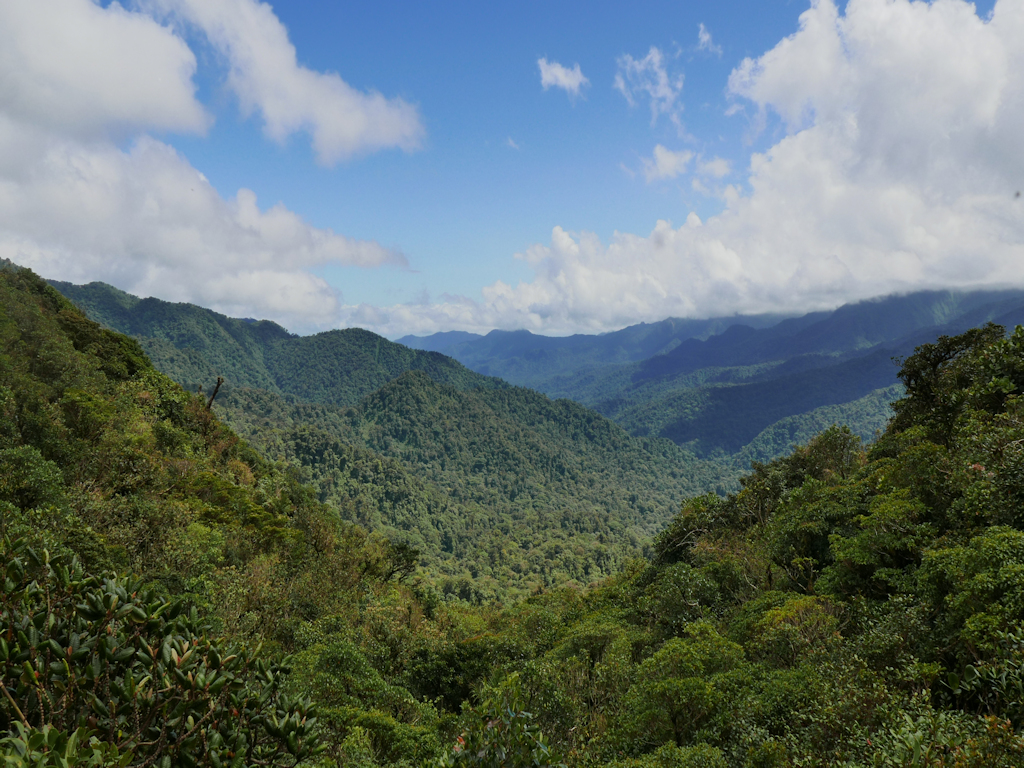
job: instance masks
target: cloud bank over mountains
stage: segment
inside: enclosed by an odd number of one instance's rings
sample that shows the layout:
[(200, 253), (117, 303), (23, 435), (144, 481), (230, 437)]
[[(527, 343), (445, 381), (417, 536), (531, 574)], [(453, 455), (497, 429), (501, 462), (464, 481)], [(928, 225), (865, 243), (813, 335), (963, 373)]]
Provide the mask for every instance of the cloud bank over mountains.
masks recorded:
[(371, 241), (357, 241), (311, 225), (281, 205), (260, 209), (253, 193), (243, 188), (227, 200), (174, 148), (151, 136), (150, 132), (205, 134), (213, 120), (195, 95), (196, 56), (175, 27), (186, 24), (203, 35), (229, 63), (228, 86), (237, 96), (244, 115), (259, 111), (268, 137), (281, 142), (296, 132), (308, 133), (319, 161), (329, 165), (349, 156), (388, 147), (415, 150), (423, 131), (416, 109), (404, 102), (356, 90), (335, 74), (317, 73), (298, 65), (286, 32), (269, 7), (254, 0), (141, 0), (128, 10), (115, 2), (104, 8), (86, 0), (11, 0), (0, 4), (0, 255), (46, 275), (74, 281), (105, 280), (133, 293), (202, 304), (232, 314), (268, 316), (301, 327), (335, 321), (339, 310), (338, 292), (308, 270), (328, 263), (369, 267), (406, 263), (405, 256)]
[[(680, 227), (660, 220), (647, 236), (618, 232), (608, 243), (587, 232), (569, 233), (556, 225), (549, 245), (536, 245), (520, 255), (535, 271), (532, 279), (514, 286), (498, 282), (484, 289), (482, 301), (459, 300), (374, 310), (375, 327), (384, 332), (523, 327), (548, 332), (601, 331), (671, 316), (710, 316), (741, 312), (812, 310), (888, 293), (933, 288), (1024, 285), (1024, 195), (1024, 107), (1024, 0), (998, 0), (989, 20), (983, 20), (963, 1), (851, 0), (842, 14), (831, 0), (816, 0), (801, 17), (798, 31), (758, 58), (741, 61), (729, 79), (728, 90), (756, 127), (781, 118), (781, 137), (768, 151), (751, 155), (747, 185), (720, 189), (725, 210), (703, 222), (692, 213)], [(646, 170), (649, 179), (677, 175), (691, 158), (658, 147)], [(364, 309), (350, 306), (348, 320), (370, 319)]]
[[(737, 63), (727, 83), (734, 116), (775, 143), (750, 157), (743, 184), (726, 184), (736, 164), (686, 148), (655, 145), (643, 168), (647, 183), (665, 183), (692, 174), (692, 185), (720, 196), (723, 211), (702, 221), (693, 213), (682, 222), (656, 221), (648, 234), (617, 233), (606, 242), (589, 232), (568, 232), (553, 218), (551, 240), (517, 255), (533, 272), (517, 286), (497, 281), (479, 295), (387, 307), (347, 304), (315, 270), (328, 265), (406, 267), (408, 258), (396, 250), (312, 226), (282, 204), (262, 208), (249, 189), (225, 198), (160, 134), (206, 135), (214, 119), (197, 95), (197, 39), (210, 47), (226, 66), (224, 88), (274, 143), (302, 137), (325, 167), (381, 149), (417, 150), (425, 135), (418, 108), (400, 99), (352, 87), (339, 74), (306, 68), (270, 6), (255, 0), (146, 0), (102, 6), (88, 0), (8, 0), (0, 4), (0, 254), (46, 275), (74, 281), (105, 280), (133, 293), (198, 303), (234, 315), (269, 317), (299, 331), (353, 323), (391, 335), (456, 329), (527, 328), (548, 333), (595, 332), (660, 318), (823, 308), (896, 290), (1024, 285), (1024, 143), (1024, 0), (1000, 0), (984, 21), (964, 0), (850, 0), (842, 12), (832, 0), (813, 0), (795, 32), (766, 53)], [(649, 107), (652, 124), (682, 126), (683, 79), (667, 56), (653, 47), (643, 59), (619, 56), (615, 81), (595, 87), (616, 88), (629, 104)], [(580, 71), (540, 59), (541, 84), (578, 95), (589, 82)], [(718, 54), (719, 46), (702, 27), (701, 49)]]

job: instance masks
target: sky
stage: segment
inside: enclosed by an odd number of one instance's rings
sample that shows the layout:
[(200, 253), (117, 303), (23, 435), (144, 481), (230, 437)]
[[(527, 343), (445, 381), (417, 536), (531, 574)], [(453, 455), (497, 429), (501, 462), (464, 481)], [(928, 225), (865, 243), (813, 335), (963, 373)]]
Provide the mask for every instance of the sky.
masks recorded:
[(192, 302), (234, 316), (272, 319), (300, 334), (356, 325), (387, 335), (525, 328), (543, 334), (596, 333), (666, 318), (816, 310), (899, 291), (1024, 286), (1024, 0), (847, 0), (720, 0), (713, 2), (465, 2), (189, 0), (0, 0), (0, 254), (49, 278), (81, 283), (98, 279), (140, 296)]

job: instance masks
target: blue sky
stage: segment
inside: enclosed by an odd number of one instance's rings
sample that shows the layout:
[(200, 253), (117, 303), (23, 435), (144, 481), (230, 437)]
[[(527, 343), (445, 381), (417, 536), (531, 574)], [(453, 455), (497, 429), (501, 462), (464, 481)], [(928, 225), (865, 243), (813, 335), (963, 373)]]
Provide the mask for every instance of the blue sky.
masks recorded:
[[(1021, 138), (1024, 0), (952, 0), (750, 1), (616, 3), (259, 2), (255, 0), (51, 0), (50, 14), (28, 0), (12, 0), (0, 13), (0, 160), (0, 253), (57, 279), (104, 280), (136, 293), (203, 304), (231, 314), (271, 317), (299, 331), (359, 324), (386, 334), (518, 326), (549, 333), (604, 330), (667, 316), (805, 310), (915, 288), (993, 286), (1020, 281), (1024, 216), (1012, 193), (1024, 185)], [(542, 83), (541, 62), (587, 79), (577, 91)], [(656, 97), (645, 89), (660, 76), (665, 86)]]
[[(765, 144), (765, 137), (754, 137), (743, 114), (726, 117), (728, 73), (744, 57), (757, 56), (793, 30), (806, 3), (788, 0), (718, 2), (588, 3), (513, 2), (502, 8), (471, 2), (428, 4), (412, 2), (280, 2), (273, 5), (297, 49), (301, 63), (315, 70), (339, 72), (352, 87), (401, 97), (418, 106), (426, 132), (422, 149), (413, 152), (385, 151), (321, 168), (300, 136), (278, 146), (264, 140), (257, 119), (242, 120), (230, 96), (223, 97), (213, 130), (205, 138), (169, 138), (226, 197), (241, 187), (252, 188), (263, 203), (284, 202), (315, 225), (398, 248), (408, 256), (411, 269), (388, 274), (341, 267), (321, 271), (351, 301), (394, 303), (446, 292), (471, 295), (495, 280), (527, 280), (530, 271), (512, 255), (550, 237), (552, 226), (593, 231), (606, 238), (616, 231), (647, 231), (661, 218), (682, 222), (692, 209), (704, 218), (722, 209), (721, 200), (691, 191), (688, 177), (652, 185), (643, 181), (642, 162), (656, 144), (729, 158), (741, 172), (754, 144)], [(644, 57), (653, 45), (666, 53), (668, 71), (685, 79), (680, 100), (683, 133), (663, 115), (653, 127), (647, 105), (631, 106), (613, 86), (619, 56)], [(537, 61), (542, 57), (580, 68), (591, 83), (576, 100), (557, 88), (542, 90)], [(217, 103), (222, 70), (214, 61), (199, 80), (209, 102)], [(698, 50), (701, 23), (720, 52)]]

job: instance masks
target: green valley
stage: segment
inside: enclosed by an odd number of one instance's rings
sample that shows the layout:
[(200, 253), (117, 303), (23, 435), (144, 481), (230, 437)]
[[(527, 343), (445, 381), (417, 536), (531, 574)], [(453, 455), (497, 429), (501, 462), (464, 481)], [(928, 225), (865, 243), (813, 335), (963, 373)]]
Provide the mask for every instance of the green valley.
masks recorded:
[[(444, 354), (413, 350), (357, 328), (296, 338), (273, 324), (231, 319), (202, 308), (131, 297), (105, 285), (74, 286), (54, 284), (98, 320), (134, 337), (164, 373), (193, 391), (205, 382), (208, 391), (218, 376), (228, 380), (215, 402), (217, 412), (268, 459), (295, 462), (323, 501), (335, 504), (345, 517), (420, 553), (422, 564), (443, 594), (479, 601), (499, 599), (571, 580), (583, 584), (608, 575), (643, 549), (687, 495), (732, 487), (736, 472), (696, 457), (665, 439), (633, 438), (603, 416), (566, 400), (552, 401), (539, 393), (472, 372)], [(352, 479), (373, 476), (375, 483), (354, 483)]]
[[(268, 442), (257, 453), (196, 396), (155, 371), (136, 341), (100, 328), (29, 271), (0, 270), (0, 505), (4, 573), (0, 665), (7, 762), (49, 765), (293, 766), (554, 765), (626, 768), (797, 766), (1019, 766), (1024, 756), (1020, 699), (1024, 661), (1021, 500), (1024, 496), (1024, 332), (990, 324), (916, 346), (898, 369), (902, 393), (879, 440), (866, 448), (851, 430), (831, 425), (786, 455), (755, 465), (730, 493), (691, 493), (637, 558), (607, 563), (609, 574), (587, 587), (558, 571), (518, 599), (495, 600), (479, 579), (474, 595), (438, 589), (444, 567), (482, 559), (473, 527), (529, 520), (560, 494), (613, 493), (657, 453), (589, 410), (507, 385), (462, 389), (411, 368), (351, 406), (301, 401), (293, 395), (243, 386), (225, 390), (220, 413)], [(414, 576), (415, 558), (398, 531), (415, 532), (441, 553), (433, 579)], [(563, 544), (574, 546), (580, 519), (562, 509), (569, 528)], [(624, 533), (596, 527), (610, 550)], [(469, 456), (488, 461), (474, 473), (458, 469)], [(587, 466), (612, 471), (603, 487)], [(593, 466), (567, 448), (598, 453)], [(464, 442), (478, 433), (491, 452)], [(680, 455), (669, 442), (662, 459)]]

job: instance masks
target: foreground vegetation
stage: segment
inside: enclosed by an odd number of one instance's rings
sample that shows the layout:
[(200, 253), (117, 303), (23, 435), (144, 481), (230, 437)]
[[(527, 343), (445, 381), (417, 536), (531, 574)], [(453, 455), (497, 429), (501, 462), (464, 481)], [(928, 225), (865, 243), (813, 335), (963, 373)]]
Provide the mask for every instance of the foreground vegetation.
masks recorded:
[[(852, 432), (834, 426), (785, 457), (755, 467), (734, 494), (692, 497), (656, 539), (647, 558), (630, 561), (595, 586), (543, 587), (514, 604), (475, 605), (445, 598), (435, 585), (415, 578), (408, 548), (342, 519), (336, 506), (321, 502), (290, 465), (269, 463), (217, 419), (204, 399), (187, 393), (153, 369), (135, 342), (97, 327), (30, 272), (0, 272), (0, 504), (3, 522), (0, 656), (4, 755), (12, 765), (389, 765), (752, 766), (1020, 766), (1024, 759), (1024, 332), (989, 326), (921, 347), (903, 363), (900, 376), (906, 392), (882, 438), (865, 450)], [(372, 474), (346, 478), (354, 486), (377, 482)]]

